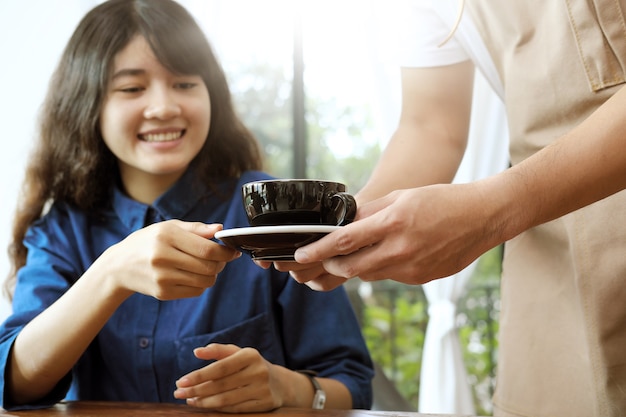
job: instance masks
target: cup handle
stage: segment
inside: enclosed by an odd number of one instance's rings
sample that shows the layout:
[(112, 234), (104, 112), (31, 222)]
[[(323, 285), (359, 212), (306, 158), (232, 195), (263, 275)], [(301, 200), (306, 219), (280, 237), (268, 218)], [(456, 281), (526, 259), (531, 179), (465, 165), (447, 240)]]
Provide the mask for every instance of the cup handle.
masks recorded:
[(353, 221), (356, 215), (357, 207), (356, 201), (351, 194), (343, 192), (333, 194), (330, 198), (330, 200), (328, 216), (334, 219), (337, 226), (343, 226)]

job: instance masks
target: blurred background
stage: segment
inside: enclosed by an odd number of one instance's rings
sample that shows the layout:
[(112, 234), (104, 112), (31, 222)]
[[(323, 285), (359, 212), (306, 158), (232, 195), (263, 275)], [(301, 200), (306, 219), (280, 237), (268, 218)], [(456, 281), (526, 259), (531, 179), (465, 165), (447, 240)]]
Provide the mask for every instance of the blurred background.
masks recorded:
[[(266, 156), (266, 170), (279, 177), (300, 177), (331, 179), (347, 183), (349, 191), (356, 192), (363, 186), (395, 126), (400, 111), (399, 70), (396, 59), (399, 2), (368, 0), (300, 0), (179, 0), (196, 18), (205, 31), (225, 69), (238, 111), (261, 142)], [(46, 91), (48, 82), (64, 46), (81, 17), (100, 1), (90, 0), (1, 0), (0, 5), (0, 54), (2, 61), (0, 68), (0, 124), (5, 132), (0, 159), (0, 245), (4, 248), (0, 257), (0, 270), (3, 278), (9, 270), (6, 252), (15, 204), (35, 129), (37, 113)], [(429, 304), (421, 286), (410, 287), (392, 282), (364, 284), (352, 279), (348, 287), (372, 355), (388, 379), (412, 409), (418, 410), (423, 348), (429, 318)], [(472, 408), (480, 415), (491, 415), (490, 399), (495, 383), (494, 373), (497, 363), (497, 337), (499, 305), (500, 247), (482, 257), (473, 268), (453, 311), (454, 338), (458, 338), (465, 372), (460, 374), (471, 395)], [(494, 100), (487, 90), (478, 108), (487, 113)], [(0, 318), (4, 319), (11, 309), (8, 301), (3, 297), (0, 301)], [(447, 412), (427, 408), (421, 412)], [(479, 131), (494, 127), (477, 125)]]

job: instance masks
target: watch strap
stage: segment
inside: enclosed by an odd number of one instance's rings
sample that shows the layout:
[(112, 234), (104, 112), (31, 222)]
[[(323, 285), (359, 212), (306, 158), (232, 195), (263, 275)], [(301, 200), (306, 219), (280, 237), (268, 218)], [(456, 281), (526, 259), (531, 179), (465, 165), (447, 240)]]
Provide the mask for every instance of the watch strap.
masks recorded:
[(314, 391), (314, 395), (312, 405), (311, 407), (314, 409), (323, 409), (325, 405), (326, 399), (326, 394), (319, 383), (316, 378), (317, 372), (308, 370), (299, 370), (295, 371), (302, 374), (306, 376), (310, 381), (313, 387)]

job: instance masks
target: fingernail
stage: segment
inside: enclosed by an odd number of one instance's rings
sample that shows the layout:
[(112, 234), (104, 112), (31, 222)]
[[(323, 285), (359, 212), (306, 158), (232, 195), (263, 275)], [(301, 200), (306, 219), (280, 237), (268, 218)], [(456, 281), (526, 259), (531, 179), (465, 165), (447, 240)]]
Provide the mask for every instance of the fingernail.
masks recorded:
[(309, 257), (308, 253), (304, 250), (301, 250), (299, 249), (295, 251), (294, 257), (297, 263), (298, 262), (302, 263), (306, 263), (309, 261)]

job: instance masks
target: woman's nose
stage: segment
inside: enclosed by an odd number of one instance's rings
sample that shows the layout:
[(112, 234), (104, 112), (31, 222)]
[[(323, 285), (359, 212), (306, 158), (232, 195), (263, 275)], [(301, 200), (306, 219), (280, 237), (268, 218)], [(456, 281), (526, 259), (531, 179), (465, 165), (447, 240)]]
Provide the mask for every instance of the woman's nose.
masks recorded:
[(181, 109), (174, 96), (174, 93), (166, 90), (167, 89), (160, 89), (152, 92), (149, 96), (149, 101), (144, 111), (144, 117), (147, 119), (162, 119), (164, 120), (179, 116), (181, 113)]

